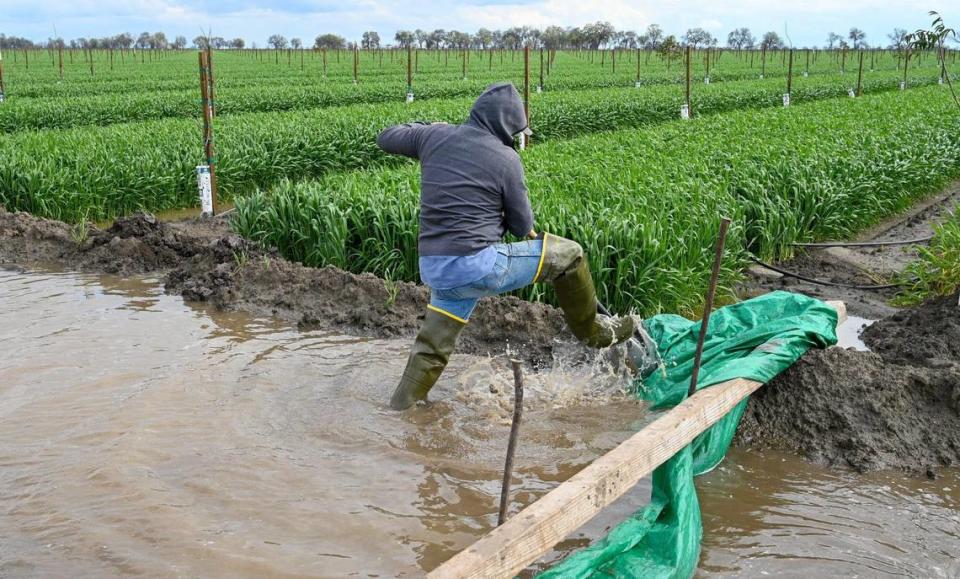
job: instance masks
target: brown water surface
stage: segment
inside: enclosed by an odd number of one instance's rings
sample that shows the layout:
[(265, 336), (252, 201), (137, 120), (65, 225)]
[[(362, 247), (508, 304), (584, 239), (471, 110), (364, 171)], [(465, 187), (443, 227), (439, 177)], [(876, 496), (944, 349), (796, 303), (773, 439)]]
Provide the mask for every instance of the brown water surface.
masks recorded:
[[(164, 294), (156, 280), (63, 273), (0, 271), (0, 576), (104, 577), (134, 575), (171, 577), (420, 576), (493, 527), (513, 394), (507, 360), (457, 355), (437, 389), (433, 407), (406, 413), (390, 412), (384, 404), (405, 361), (408, 341), (361, 339), (320, 332), (299, 332), (283, 324), (238, 313), (215, 312)], [(698, 480), (704, 510), (705, 536), (700, 575), (752, 574), (953, 576), (960, 540), (960, 479), (953, 472), (933, 482), (891, 474), (866, 477), (817, 469), (794, 457), (733, 453), (723, 466)], [(639, 404), (620, 392), (629, 382), (598, 363), (591, 369), (559, 369), (528, 377), (528, 401), (517, 459), (516, 501), (527, 504), (645, 425), (650, 419)], [(650, 485), (645, 481), (552, 554), (550, 560), (598, 535), (647, 501)]]

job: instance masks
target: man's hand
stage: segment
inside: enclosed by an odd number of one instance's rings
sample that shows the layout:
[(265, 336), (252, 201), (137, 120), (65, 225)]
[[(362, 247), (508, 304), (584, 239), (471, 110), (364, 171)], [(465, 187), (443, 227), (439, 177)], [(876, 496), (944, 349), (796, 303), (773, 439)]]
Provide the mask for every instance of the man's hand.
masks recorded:
[(527, 235), (527, 239), (533, 240), (537, 239), (538, 235), (539, 234), (535, 231), (537, 230), (531, 230)]

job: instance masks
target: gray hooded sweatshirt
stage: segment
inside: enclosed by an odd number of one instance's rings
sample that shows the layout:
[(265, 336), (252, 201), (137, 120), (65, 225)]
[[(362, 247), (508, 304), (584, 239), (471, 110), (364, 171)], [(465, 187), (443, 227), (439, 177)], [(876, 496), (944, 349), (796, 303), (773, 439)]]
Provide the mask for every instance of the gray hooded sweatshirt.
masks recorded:
[(413, 123), (389, 127), (378, 136), (377, 143), (384, 151), (419, 159), (421, 163), (421, 198), (418, 248), (420, 256), (464, 256), (473, 255), (502, 240), (506, 230), (521, 238), (533, 229), (533, 218), (520, 157), (513, 147), (513, 136), (528, 129), (521, 96), (510, 82), (489, 86), (473, 105), (468, 121), (460, 125)]

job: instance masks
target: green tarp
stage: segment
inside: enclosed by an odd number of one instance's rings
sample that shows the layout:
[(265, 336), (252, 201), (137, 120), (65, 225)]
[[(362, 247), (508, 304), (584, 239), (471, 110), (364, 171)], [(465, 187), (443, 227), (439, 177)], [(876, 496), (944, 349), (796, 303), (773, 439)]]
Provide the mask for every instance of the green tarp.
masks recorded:
[[(711, 470), (723, 459), (747, 403), (745, 399), (713, 426), (654, 471), (651, 502), (590, 547), (574, 553), (557, 565), (538, 576), (545, 579), (604, 577), (641, 578), (687, 578), (692, 576), (698, 563), (702, 533), (700, 513), (693, 477)], [(766, 383), (797, 360), (811, 347), (825, 348), (836, 343), (837, 312), (823, 302), (797, 294), (776, 292), (717, 310), (711, 316), (704, 347), (698, 390), (738, 377)], [(655, 373), (638, 386), (638, 395), (649, 401), (654, 409), (670, 408), (686, 398), (700, 324), (674, 315), (660, 315), (645, 321), (645, 328), (658, 345), (666, 370)]]

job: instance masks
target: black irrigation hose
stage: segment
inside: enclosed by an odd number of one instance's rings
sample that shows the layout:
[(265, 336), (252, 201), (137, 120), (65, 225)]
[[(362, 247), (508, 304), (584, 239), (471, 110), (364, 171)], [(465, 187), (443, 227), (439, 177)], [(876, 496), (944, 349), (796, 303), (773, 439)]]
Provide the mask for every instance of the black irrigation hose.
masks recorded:
[(791, 243), (791, 246), (797, 247), (820, 248), (843, 247), (869, 247), (892, 246), (917, 244), (930, 242), (935, 236), (930, 236), (911, 240), (893, 241), (856, 242), (836, 242), (814, 243)]
[(897, 288), (903, 285), (899, 283), (894, 284), (876, 285), (852, 285), (826, 281), (804, 276), (800, 274), (781, 269), (766, 263), (756, 258), (751, 256), (750, 260), (763, 267), (781, 274), (788, 277), (792, 277), (813, 284), (847, 289), (862, 290), (876, 290)]

